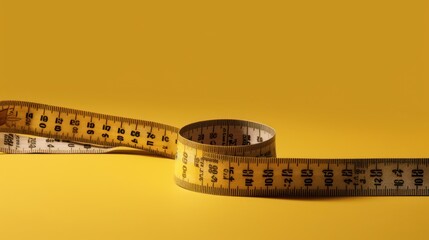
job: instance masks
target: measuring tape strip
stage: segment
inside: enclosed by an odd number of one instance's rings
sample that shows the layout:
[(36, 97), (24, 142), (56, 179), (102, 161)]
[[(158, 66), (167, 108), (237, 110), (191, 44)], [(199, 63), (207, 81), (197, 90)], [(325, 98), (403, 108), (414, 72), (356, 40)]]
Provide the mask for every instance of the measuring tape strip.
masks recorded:
[(429, 196), (429, 159), (424, 158), (414, 159), (401, 158), (391, 159), (382, 158), (372, 159), (306, 159), (276, 158), (275, 131), (270, 127), (257, 123), (239, 120), (209, 120), (190, 124), (180, 129), (168, 125), (147, 121), (121, 117), (23, 101), (0, 101), (0, 151), (7, 153), (105, 153), (117, 151), (120, 146), (145, 154), (152, 154), (175, 159), (175, 181), (180, 187), (199, 192), (224, 195), (280, 197), (311, 196)]

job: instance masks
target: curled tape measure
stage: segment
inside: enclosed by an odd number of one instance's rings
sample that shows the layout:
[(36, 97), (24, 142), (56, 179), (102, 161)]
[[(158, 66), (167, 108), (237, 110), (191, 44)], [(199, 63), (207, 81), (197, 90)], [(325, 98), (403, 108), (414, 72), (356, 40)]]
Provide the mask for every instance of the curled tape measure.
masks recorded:
[(275, 131), (270, 127), (257, 123), (238, 120), (210, 120), (190, 124), (180, 129), (159, 123), (114, 116), (35, 103), (18, 101), (0, 101), (0, 151), (7, 153), (105, 153), (117, 151), (119, 147), (126, 147), (145, 154), (152, 154), (175, 159), (175, 181), (181, 187), (199, 192), (224, 195), (282, 197), (305, 196), (425, 196), (429, 195), (429, 159), (382, 159), (304, 159), (276, 158), (275, 149)]

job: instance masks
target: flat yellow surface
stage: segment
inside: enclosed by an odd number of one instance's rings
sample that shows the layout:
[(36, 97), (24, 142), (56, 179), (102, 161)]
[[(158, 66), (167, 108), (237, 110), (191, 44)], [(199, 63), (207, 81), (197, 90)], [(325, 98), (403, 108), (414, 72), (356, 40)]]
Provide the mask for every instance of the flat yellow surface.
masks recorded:
[[(268, 124), (277, 130), (278, 157), (429, 157), (429, 1), (42, 1), (0, 1), (0, 98), (31, 101), (160, 122), (180, 127), (194, 121), (217, 118), (234, 118), (251, 120)], [(429, 213), (429, 197), (379, 197), (303, 199), (277, 199), (222, 197), (191, 192), (177, 187), (173, 181), (174, 160), (134, 155), (10, 155), (0, 154), (0, 239), (104, 239), (386, 239), (427, 239), (427, 217)]]

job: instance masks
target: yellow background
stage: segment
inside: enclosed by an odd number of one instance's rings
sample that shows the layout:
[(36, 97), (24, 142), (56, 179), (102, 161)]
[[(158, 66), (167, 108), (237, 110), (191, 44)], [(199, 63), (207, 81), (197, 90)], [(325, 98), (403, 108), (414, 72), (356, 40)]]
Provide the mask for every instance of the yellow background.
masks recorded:
[[(429, 1), (8, 1), (0, 0), (0, 96), (2, 100), (12, 99), (32, 101), (166, 123), (179, 127), (194, 121), (216, 118), (240, 118), (266, 123), (277, 130), (278, 155), (284, 157), (429, 157)], [(173, 160), (133, 155), (4, 155), (0, 156), (0, 239), (267, 239), (271, 237), (278, 239), (409, 239), (426, 237), (429, 197), (378, 197), (318, 199), (273, 199), (226, 197), (194, 193), (175, 186), (173, 179)]]

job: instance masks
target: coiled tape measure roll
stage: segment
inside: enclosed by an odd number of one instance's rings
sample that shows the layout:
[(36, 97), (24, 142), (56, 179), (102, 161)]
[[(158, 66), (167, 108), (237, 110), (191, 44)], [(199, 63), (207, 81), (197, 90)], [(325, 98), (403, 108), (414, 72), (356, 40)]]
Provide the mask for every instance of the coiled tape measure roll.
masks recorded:
[(0, 101), (0, 151), (7, 153), (105, 153), (113, 151), (118, 147), (129, 147), (141, 152), (175, 159), (175, 181), (181, 187), (199, 192), (224, 195), (280, 197), (307, 196), (428, 196), (429, 175), (428, 159), (382, 159), (304, 159), (276, 158), (275, 149), (275, 131), (270, 127), (257, 123), (238, 120), (210, 120), (190, 124), (180, 129), (163, 124), (72, 109), (22, 101)]

